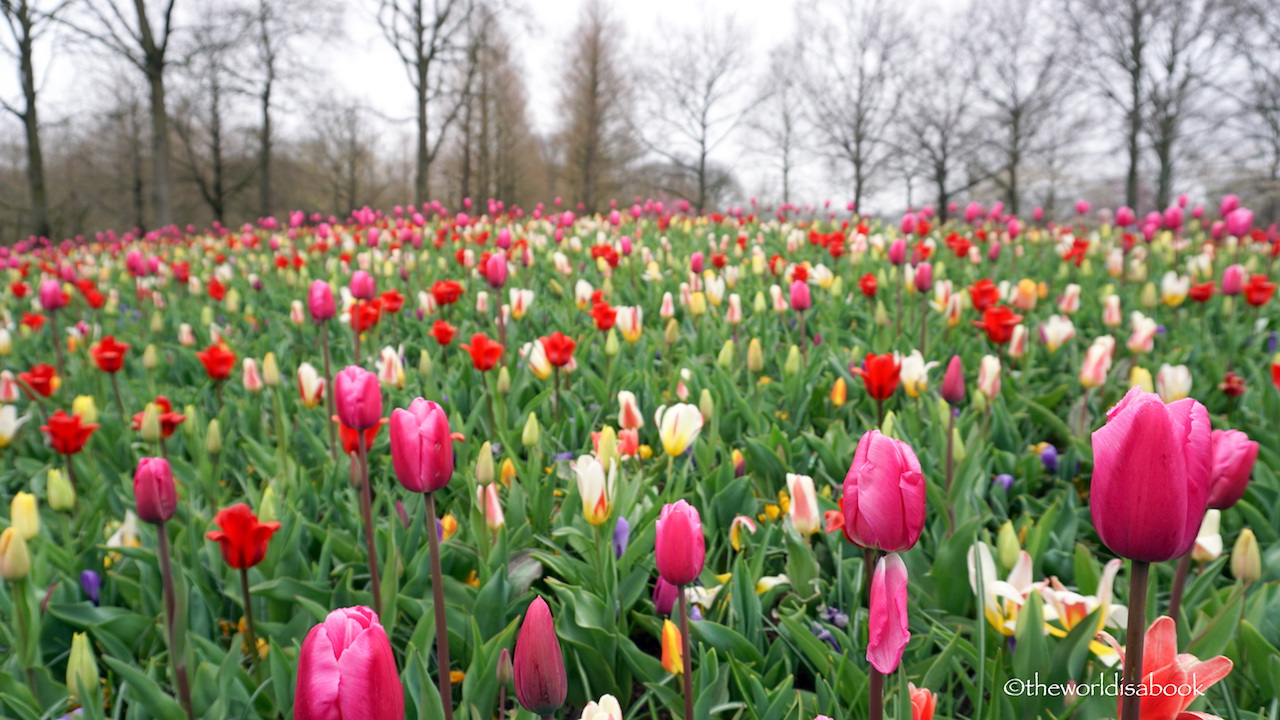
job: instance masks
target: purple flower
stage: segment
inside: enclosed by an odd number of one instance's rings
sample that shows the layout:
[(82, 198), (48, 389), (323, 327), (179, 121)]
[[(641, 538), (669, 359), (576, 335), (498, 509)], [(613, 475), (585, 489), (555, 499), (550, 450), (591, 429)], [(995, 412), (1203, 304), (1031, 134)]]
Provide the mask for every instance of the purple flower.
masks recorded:
[(817, 622), (811, 622), (811, 631), (820, 641), (828, 643), (838, 655), (841, 653), (841, 649), (833, 634), (824, 626)]
[(570, 461), (574, 458), (574, 454), (571, 452), (563, 452), (555, 455), (553, 460), (557, 462), (566, 462)]
[(81, 585), (84, 592), (89, 599), (95, 606), (99, 605), (100, 599), (101, 579), (99, 574), (92, 570), (86, 570), (81, 573), (80, 579)]
[(993, 482), (1002, 486), (1004, 490), (1008, 491), (1011, 487), (1014, 481), (1014, 479), (1012, 475), (1003, 472), (1002, 474), (996, 475)]
[(629, 540), (631, 530), (628, 520), (623, 516), (619, 516), (616, 523), (613, 535), (613, 546), (616, 558), (620, 558), (626, 550)]
[(1050, 473), (1056, 473), (1058, 469), (1058, 453), (1055, 446), (1047, 445), (1040, 454), (1040, 458), (1046, 471)]
[(848, 615), (837, 608), (832, 606), (827, 606), (822, 611), (820, 616), (823, 621), (834, 625), (838, 628), (843, 628), (847, 627), (849, 620)]

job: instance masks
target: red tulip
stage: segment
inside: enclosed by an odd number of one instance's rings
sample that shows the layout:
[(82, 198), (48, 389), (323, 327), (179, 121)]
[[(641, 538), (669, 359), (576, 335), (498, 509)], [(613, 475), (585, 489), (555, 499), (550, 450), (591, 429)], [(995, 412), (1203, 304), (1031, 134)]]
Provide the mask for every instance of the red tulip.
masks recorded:
[(1023, 317), (1013, 312), (1008, 306), (998, 305), (985, 309), (982, 322), (973, 322), (974, 326), (984, 329), (990, 341), (997, 344), (1006, 344), (1011, 340), (1014, 328), (1020, 323)]
[(872, 430), (860, 438), (852, 463), (844, 481), (841, 507), (845, 520), (843, 530), (847, 539), (860, 547), (876, 549), (887, 552), (900, 552), (911, 548), (917, 542), (925, 523), (925, 483), (920, 463), (910, 445)]
[(591, 310), (587, 313), (592, 316), (595, 322), (597, 329), (604, 333), (609, 330), (615, 325), (617, 311), (607, 303), (601, 301), (597, 301), (593, 303)]
[(389, 421), (384, 418), (372, 427), (359, 431), (343, 424), (339, 416), (335, 415), (330, 419), (339, 425), (339, 438), (345, 452), (349, 455), (356, 455), (358, 451), (358, 445), (361, 431), (363, 433), (366, 452), (372, 447), (380, 430)]
[(1251, 276), (1247, 284), (1245, 285), (1244, 290), (1248, 304), (1252, 306), (1261, 306), (1267, 303), (1274, 293), (1277, 287), (1276, 283), (1269, 282), (1266, 275), (1256, 274)]
[(502, 357), (504, 347), (499, 343), (490, 339), (485, 334), (477, 333), (472, 336), (469, 345), (463, 343), (461, 347), (471, 355), (474, 367), (482, 372), (486, 372), (494, 368)]
[(177, 495), (171, 468), (167, 460), (153, 457), (144, 457), (139, 460), (134, 477), (134, 487), (136, 511), (139, 518), (147, 523), (158, 524), (166, 522), (175, 513), (177, 502)]
[(56, 452), (63, 455), (72, 455), (80, 452), (92, 434), (99, 426), (98, 424), (84, 424), (81, 415), (69, 415), (64, 411), (60, 409), (49, 417), (46, 425), (40, 428), (48, 435), (51, 445)]
[(563, 706), (567, 693), (567, 677), (560, 644), (556, 635), (553, 617), (545, 601), (539, 596), (530, 604), (517, 637), (514, 656), (514, 683), (518, 702), (527, 710), (540, 717), (549, 717)]
[[(185, 415), (173, 412), (171, 400), (164, 396), (157, 396), (154, 401), (160, 410), (159, 417), (161, 428), (161, 438), (168, 438), (175, 432), (178, 425), (185, 421)], [(141, 429), (144, 413), (140, 412), (132, 415), (132, 428), (135, 432)]]
[(443, 320), (436, 320), (432, 326), (431, 334), (440, 346), (448, 346), (452, 341), (456, 333), (457, 328)]
[(1191, 300), (1201, 303), (1207, 302), (1212, 296), (1215, 290), (1215, 281), (1209, 281), (1207, 282), (1194, 285), (1189, 289), (1188, 295)]
[(873, 273), (866, 273), (858, 282), (859, 288), (862, 294), (866, 297), (874, 297), (877, 292), (877, 279)]
[(431, 492), (444, 488), (449, 482), (455, 469), (451, 434), (447, 416), (439, 404), (419, 397), (412, 401), (408, 409), (397, 409), (392, 412), (390, 423), (390, 448), (394, 471), (401, 485), (413, 492)]
[[(1183, 712), (1207, 689), (1230, 673), (1233, 667), (1232, 661), (1221, 655), (1202, 661), (1190, 653), (1178, 653), (1176, 624), (1169, 616), (1161, 616), (1146, 629), (1142, 655), (1140, 708), (1137, 716), (1144, 720), (1215, 720), (1216, 716), (1195, 712)], [(1119, 654), (1123, 663), (1125, 654), (1115, 641), (1104, 634)], [(1123, 694), (1118, 702), (1125, 700)]]
[(294, 720), (364, 720), (375, 717), (381, 720), (404, 720), (404, 692), (396, 667), (394, 655), (385, 631), (374, 611), (367, 607), (360, 606), (335, 610), (321, 623), (313, 627), (303, 642), (299, 655), (294, 712)]
[(898, 385), (900, 376), (901, 362), (895, 353), (886, 353), (879, 355), (868, 353), (864, 359), (864, 367), (854, 368), (852, 372), (862, 378), (867, 391), (875, 400), (883, 400), (892, 396)]
[(566, 366), (572, 361), (572, 357), (576, 344), (574, 340), (558, 331), (549, 336), (540, 338), (548, 360), (553, 366), (560, 367)]
[(99, 342), (91, 346), (90, 353), (94, 361), (102, 372), (115, 373), (122, 369), (125, 357), (130, 345), (118, 342), (113, 336), (108, 335)]
[(1205, 407), (1189, 397), (1166, 405), (1158, 395), (1134, 387), (1107, 413), (1107, 423), (1093, 434), (1094, 465), (1089, 503), (1092, 519), (1101, 541), (1116, 555), (1146, 562), (1160, 562), (1185, 555), (1194, 543), (1206, 508), (1212, 462), (1210, 423)]
[(43, 396), (47, 397), (57, 390), (61, 383), (61, 378), (57, 375), (54, 367), (46, 364), (39, 364), (32, 367), (31, 371), (19, 373), (17, 377), (32, 390)]
[(696, 508), (681, 499), (675, 503), (664, 505), (656, 525), (655, 554), (658, 571), (663, 579), (675, 586), (682, 586), (693, 582), (701, 574), (705, 559), (705, 541), (699, 514)]
[(367, 331), (378, 323), (382, 310), (382, 298), (375, 298), (367, 301), (356, 301), (350, 313), (350, 321), (352, 329), (359, 334)]
[(989, 279), (984, 278), (969, 288), (969, 292), (974, 309), (979, 312), (984, 312), (999, 300), (999, 291), (996, 285)]
[(247, 569), (261, 562), (265, 557), (269, 541), (274, 532), (280, 528), (280, 523), (276, 522), (261, 523), (246, 503), (238, 503), (220, 511), (215, 515), (214, 522), (221, 530), (206, 532), (206, 538), (218, 542), (224, 559), (228, 566), (235, 569)]
[(449, 305), (457, 302), (463, 292), (463, 288), (458, 282), (451, 280), (436, 281), (431, 288), (431, 293), (437, 305), (442, 306)]
[(195, 353), (204, 366), (209, 378), (216, 381), (225, 379), (229, 377), (235, 365), (236, 355), (223, 344), (219, 343), (211, 346), (205, 350)]

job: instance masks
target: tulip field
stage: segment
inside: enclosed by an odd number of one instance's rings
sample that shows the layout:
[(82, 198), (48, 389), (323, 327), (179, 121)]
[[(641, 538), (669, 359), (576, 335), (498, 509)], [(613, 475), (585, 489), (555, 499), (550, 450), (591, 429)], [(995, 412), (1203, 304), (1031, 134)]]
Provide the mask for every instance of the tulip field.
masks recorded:
[(0, 577), (0, 718), (219, 719), (815, 720), (1280, 718), (1280, 303), (1275, 296), (1280, 237), (1230, 195), (1205, 207), (1186, 201), (1146, 216), (1079, 205), (1056, 223), (977, 204), (886, 219), (824, 209), (749, 206), (709, 215), (654, 199), (591, 215), (554, 207), (366, 207), (342, 218), (296, 213), (231, 229), (187, 227), (0, 247)]

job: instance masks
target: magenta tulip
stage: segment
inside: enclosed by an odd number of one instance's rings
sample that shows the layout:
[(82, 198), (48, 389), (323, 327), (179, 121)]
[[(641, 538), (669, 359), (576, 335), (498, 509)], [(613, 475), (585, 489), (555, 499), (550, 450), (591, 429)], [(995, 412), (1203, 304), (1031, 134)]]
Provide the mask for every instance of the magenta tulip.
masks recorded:
[(1254, 218), (1253, 212), (1245, 208), (1237, 208), (1226, 215), (1224, 219), (1227, 233), (1237, 237), (1242, 237), (1249, 233), (1252, 227)]
[(358, 366), (348, 366), (337, 374), (334, 383), (334, 397), (337, 413), (343, 425), (354, 430), (363, 430), (377, 426), (382, 418), (382, 400), (379, 382), (376, 374)]
[(965, 208), (964, 221), (968, 224), (972, 225), (982, 217), (984, 211), (982, 206), (976, 202), (972, 202)]
[(905, 239), (901, 238), (896, 238), (890, 245), (888, 253), (888, 258), (891, 263), (895, 265), (902, 265), (906, 260), (907, 245)]
[(335, 610), (307, 633), (299, 654), (294, 712), (294, 720), (353, 720), (374, 717), (399, 720), (404, 718), (404, 693), (389, 640), (374, 611), (368, 607), (358, 606)]
[(134, 490), (137, 516), (143, 521), (154, 524), (161, 524), (171, 518), (176, 510), (177, 500), (175, 485), (170, 464), (164, 458), (144, 457), (139, 460), (134, 477)]
[(1232, 506), (1241, 499), (1248, 485), (1259, 450), (1258, 443), (1250, 440), (1244, 432), (1236, 430), (1212, 430), (1211, 437), (1212, 464), (1207, 504), (1209, 508), (1222, 510)]
[(915, 268), (914, 281), (915, 287), (918, 292), (925, 293), (931, 290), (933, 282), (933, 272), (931, 264), (927, 262), (922, 262)]
[(1091, 204), (1085, 200), (1080, 200), (1076, 202), (1075, 209), (1078, 215), (1087, 215), (1091, 208)]
[(682, 499), (673, 504), (666, 504), (662, 510), (656, 525), (655, 551), (657, 568), (662, 578), (677, 587), (692, 583), (701, 574), (705, 558), (705, 541), (699, 514), (697, 509)]
[(1116, 210), (1115, 219), (1116, 225), (1123, 227), (1127, 227), (1135, 223), (1136, 219), (1134, 211), (1127, 206), (1122, 206)]
[(955, 354), (949, 362), (944, 375), (941, 391), (942, 397), (953, 406), (962, 403), (965, 398), (965, 385), (961, 357)]
[(1223, 218), (1239, 207), (1240, 202), (1238, 196), (1233, 194), (1227, 194), (1221, 199), (1219, 213)]
[(652, 598), (656, 611), (661, 615), (669, 615), (674, 607), (679, 595), (680, 590), (660, 576), (656, 580)]
[(390, 420), (390, 447), (394, 471), (401, 485), (413, 492), (433, 492), (446, 486), (452, 477), (454, 462), (451, 433), (446, 412), (436, 403), (419, 397), (412, 401), (408, 409), (397, 409), (392, 412)]
[(353, 273), (349, 283), (349, 288), (353, 297), (360, 300), (371, 300), (376, 294), (375, 282), (371, 275), (363, 270), (358, 270)]
[(903, 235), (908, 235), (914, 232), (916, 225), (916, 218), (915, 214), (908, 212), (903, 217), (900, 224), (900, 230)]
[(493, 253), (484, 266), (484, 273), (486, 280), (491, 287), (497, 289), (504, 286), (508, 276), (508, 272), (507, 259), (505, 253)]
[(63, 307), (67, 304), (69, 299), (67, 294), (63, 291), (60, 282), (54, 279), (47, 279), (42, 282), (39, 288), (39, 301), (44, 310), (51, 311), (59, 309)]
[(1222, 287), (1222, 292), (1226, 295), (1237, 295), (1242, 292), (1247, 278), (1247, 272), (1243, 265), (1239, 264), (1234, 264), (1227, 267), (1223, 272)]
[(564, 705), (567, 693), (567, 678), (561, 650), (550, 609), (541, 597), (536, 597), (530, 604), (517, 637), (514, 656), (514, 683), (518, 701), (527, 710), (540, 717), (550, 716)]
[(1209, 416), (1204, 406), (1189, 397), (1166, 405), (1159, 396), (1134, 387), (1107, 413), (1107, 423), (1092, 435), (1094, 462), (1089, 503), (1094, 526), (1102, 542), (1116, 555), (1144, 562), (1160, 562), (1185, 555), (1193, 545), (1206, 508), (1212, 459)]
[(871, 584), (869, 599), (868, 643), (866, 653), (867, 660), (875, 669), (884, 674), (892, 673), (900, 662), (905, 647), (911, 636), (908, 629), (907, 604), (908, 574), (901, 557), (894, 552), (878, 559)]
[(318, 323), (332, 318), (336, 311), (333, 293), (328, 283), (322, 280), (316, 280), (311, 283), (308, 295), (308, 303), (309, 311), (313, 321)]
[(847, 539), (859, 546), (889, 552), (900, 552), (911, 548), (917, 541), (925, 524), (925, 482), (920, 463), (910, 445), (872, 430), (861, 437), (854, 458), (843, 485), (842, 509), (845, 519), (844, 532)]
[(690, 258), (690, 270), (692, 273), (699, 274), (704, 270), (704, 255), (700, 252), (693, 252)]
[(790, 303), (793, 310), (802, 312), (809, 309), (812, 303), (810, 288), (806, 282), (799, 280), (794, 280), (790, 287)]

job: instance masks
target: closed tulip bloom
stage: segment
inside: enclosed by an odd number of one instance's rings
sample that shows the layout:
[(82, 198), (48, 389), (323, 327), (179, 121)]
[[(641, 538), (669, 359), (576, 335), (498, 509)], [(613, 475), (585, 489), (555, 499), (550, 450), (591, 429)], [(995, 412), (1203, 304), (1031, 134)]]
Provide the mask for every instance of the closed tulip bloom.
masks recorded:
[(1061, 312), (1068, 315), (1073, 314), (1078, 311), (1080, 303), (1081, 286), (1074, 283), (1067, 285), (1063, 293), (1059, 298), (1058, 303), (1058, 307)]
[(1075, 326), (1068, 317), (1060, 315), (1051, 315), (1047, 321), (1040, 326), (1040, 335), (1050, 353), (1054, 353), (1064, 344), (1075, 337)]
[(77, 496), (74, 487), (62, 471), (52, 467), (47, 473), (46, 484), (47, 500), (50, 508), (56, 511), (70, 511), (74, 509)]
[(22, 536), (24, 540), (30, 540), (38, 534), (40, 525), (38, 508), (35, 496), (30, 493), (19, 491), (11, 501), (10, 516), (9, 521), (11, 526), (17, 529)]
[(1087, 388), (1097, 387), (1104, 384), (1112, 363), (1115, 341), (1110, 335), (1096, 338), (1087, 351), (1080, 375), (1081, 384)]
[(137, 515), (143, 521), (154, 524), (162, 524), (172, 517), (176, 509), (177, 495), (171, 468), (167, 460), (153, 457), (144, 457), (139, 460), (134, 477), (134, 490)]
[(1221, 511), (1217, 509), (1209, 509), (1205, 514), (1191, 551), (1192, 559), (1201, 563), (1211, 562), (1220, 557), (1223, 549), (1223, 540), (1220, 533), (1220, 523)]
[(1001, 376), (1002, 366), (998, 357), (991, 355), (985, 355), (980, 364), (977, 384), (978, 390), (989, 400), (993, 400), (1000, 394), (1001, 386)]
[(1244, 266), (1239, 264), (1234, 264), (1227, 267), (1223, 272), (1222, 287), (1223, 294), (1232, 296), (1240, 294), (1243, 291), (1247, 276), (1247, 272)]
[(363, 270), (358, 270), (353, 273), (349, 283), (349, 288), (353, 297), (359, 300), (370, 300), (374, 298), (376, 294), (376, 289), (373, 277), (367, 272)]
[(508, 275), (508, 265), (505, 253), (498, 252), (490, 256), (483, 269), (485, 278), (491, 287), (498, 289), (504, 286)]
[(1232, 575), (1238, 580), (1248, 583), (1256, 582), (1262, 578), (1262, 563), (1260, 547), (1255, 535), (1250, 528), (1244, 528), (1238, 537), (1231, 554), (1231, 565)]
[(1211, 434), (1208, 414), (1203, 405), (1189, 398), (1166, 404), (1157, 396), (1132, 388), (1108, 414), (1105, 426), (1093, 433), (1094, 467), (1091, 484), (1090, 511), (1100, 540), (1115, 554), (1144, 562), (1160, 562), (1184, 555), (1193, 544), (1206, 508), (1212, 464)]
[(924, 262), (916, 267), (913, 279), (916, 290), (922, 293), (928, 292), (933, 287), (933, 270), (930, 263)]
[[(896, 265), (901, 265), (905, 263), (907, 252), (907, 247), (905, 239), (901, 238), (897, 238), (892, 242), (888, 251), (888, 258), (891, 264)], [(908, 216), (903, 218), (905, 225), (907, 218), (912, 216)], [(914, 226), (914, 219), (912, 223)], [(910, 231), (903, 231), (905, 233)]]
[(872, 430), (861, 437), (852, 463), (844, 481), (841, 508), (845, 519), (844, 532), (847, 539), (860, 547), (877, 549), (887, 552), (900, 552), (915, 545), (923, 528), (925, 519), (925, 484), (920, 463), (910, 445)]
[(567, 677), (561, 649), (556, 633), (551, 610), (540, 595), (531, 602), (524, 618), (516, 641), (514, 657), (514, 681), (517, 699), (523, 708), (540, 717), (550, 716), (563, 706), (567, 693)]
[(1236, 430), (1212, 430), (1211, 438), (1212, 466), (1207, 504), (1209, 508), (1222, 509), (1229, 508), (1238, 502), (1246, 491), (1259, 450), (1258, 443), (1249, 439), (1244, 432)]
[(763, 371), (764, 366), (763, 349), (758, 337), (753, 337), (748, 344), (747, 357), (747, 364), (749, 372), (758, 373)]
[(270, 538), (280, 527), (280, 522), (261, 522), (246, 503), (238, 503), (217, 512), (213, 521), (221, 530), (206, 532), (206, 538), (219, 543), (222, 556), (229, 567), (236, 569), (246, 569), (254, 566), (265, 558)]
[(1226, 232), (1230, 235), (1238, 237), (1242, 237), (1248, 234), (1253, 225), (1254, 215), (1252, 211), (1245, 208), (1236, 208), (1227, 214), (1224, 218)]
[(245, 389), (251, 392), (258, 392), (263, 388), (264, 382), (255, 360), (251, 358), (245, 358), (242, 363), (242, 379)]
[(787, 473), (786, 480), (790, 503), (789, 513), (793, 526), (802, 535), (806, 536), (814, 534), (821, 528), (822, 516), (818, 506), (812, 476)]
[(812, 305), (810, 288), (806, 282), (799, 280), (794, 280), (790, 286), (790, 304), (792, 309), (798, 311), (802, 312), (809, 309)]
[(626, 429), (638, 429), (644, 427), (644, 419), (639, 407), (636, 397), (633, 392), (624, 390), (618, 392), (617, 396), (620, 408), (619, 415), (619, 427)]
[(30, 556), (26, 541), (18, 529), (11, 526), (5, 529), (0, 535), (0, 577), (8, 581), (21, 580), (28, 576), (30, 569)]
[(324, 399), (325, 381), (314, 367), (308, 363), (304, 362), (299, 367), (297, 373), (299, 391), (300, 397), (305, 407), (314, 408)]
[(313, 627), (304, 640), (299, 655), (294, 713), (295, 720), (361, 720), (375, 716), (392, 720), (404, 720), (404, 694), (390, 643), (376, 613), (368, 607), (359, 606), (335, 610), (321, 623)]
[(312, 320), (317, 323), (327, 320), (333, 317), (336, 312), (335, 302), (332, 290), (328, 283), (322, 280), (316, 280), (311, 283), (308, 295), (308, 307)]
[(868, 641), (866, 658), (875, 669), (886, 675), (893, 672), (901, 661), (903, 651), (911, 636), (908, 629), (907, 610), (908, 575), (905, 565), (898, 553), (891, 553), (879, 559), (872, 579), (869, 597)]
[(682, 636), (678, 627), (670, 619), (666, 619), (663, 623), (661, 634), (661, 663), (664, 670), (673, 675), (681, 675), (684, 671), (684, 666), (682, 654)]
[(1165, 362), (1157, 372), (1155, 380), (1156, 391), (1165, 403), (1171, 403), (1188, 397), (1192, 384), (1192, 376), (1186, 365), (1171, 366)]
[(944, 375), (941, 392), (943, 398), (953, 406), (958, 405), (965, 400), (965, 385), (963, 373), (963, 365), (960, 356), (956, 355), (950, 359)]
[(496, 484), (490, 482), (489, 484), (477, 487), (477, 504), (484, 518), (486, 526), (490, 531), (495, 532), (505, 525), (505, 518), (499, 498)]
[(446, 413), (439, 404), (420, 397), (412, 401), (408, 409), (397, 409), (392, 412), (390, 420), (390, 447), (394, 471), (400, 484), (412, 492), (433, 492), (447, 486), (453, 474), (454, 460), (451, 432)]
[(69, 300), (68, 295), (62, 289), (61, 284), (58, 280), (52, 279), (47, 279), (41, 283), (39, 290), (39, 301), (44, 310), (49, 311), (53, 311), (65, 307)]
[(1123, 317), (1121, 309), (1120, 299), (1118, 295), (1112, 294), (1104, 298), (1103, 320), (1103, 324), (1109, 327), (1118, 327), (1122, 322)]
[(348, 366), (337, 374), (334, 383), (334, 398), (337, 413), (343, 425), (354, 430), (366, 430), (378, 425), (382, 418), (382, 397), (378, 378), (374, 373), (357, 366)]
[(74, 633), (67, 664), (66, 679), (67, 690), (74, 696), (88, 699), (94, 692), (98, 690), (100, 678), (96, 659), (90, 642), (86, 633)]
[(704, 423), (703, 417), (698, 407), (684, 403), (680, 403), (670, 407), (664, 406), (659, 407), (655, 415), (655, 423), (658, 427), (664, 451), (671, 456), (678, 456), (683, 454), (697, 438)]
[(574, 467), (583, 507), (583, 516), (592, 525), (600, 525), (610, 519), (612, 488), (615, 471), (611, 469), (606, 479), (606, 472), (601, 462), (591, 455), (582, 455), (577, 460)]
[(664, 580), (678, 587), (692, 583), (701, 574), (705, 558), (705, 541), (698, 510), (682, 499), (673, 504), (665, 504), (656, 525), (655, 551), (657, 569)]
[(652, 599), (656, 612), (661, 615), (669, 615), (678, 599), (680, 591), (678, 587), (668, 582), (659, 575), (655, 583)]
[(897, 353), (886, 353), (879, 355), (868, 353), (864, 359), (863, 367), (853, 368), (853, 373), (861, 377), (865, 388), (870, 396), (877, 400), (883, 400), (891, 397), (899, 383), (902, 366), (901, 360)]
[(847, 400), (848, 389), (846, 380), (840, 376), (833, 384), (830, 394), (830, 401), (834, 407), (841, 407)]
[(1156, 390), (1153, 377), (1148, 370), (1140, 366), (1134, 365), (1130, 373), (1129, 384), (1130, 387), (1138, 387), (1147, 392), (1155, 392)]

